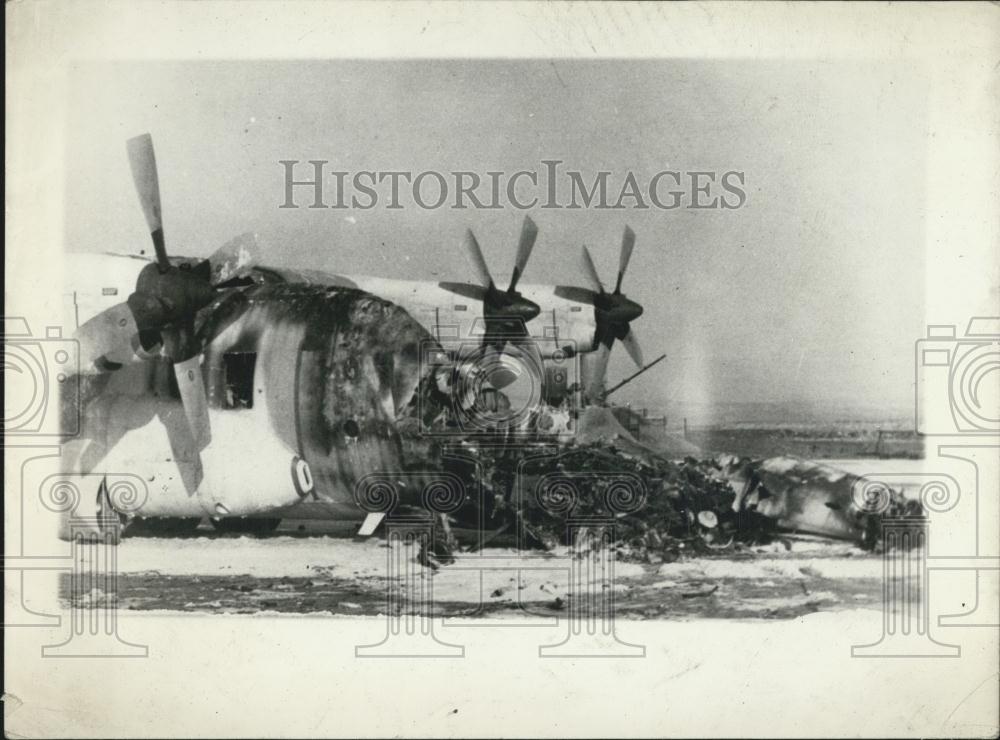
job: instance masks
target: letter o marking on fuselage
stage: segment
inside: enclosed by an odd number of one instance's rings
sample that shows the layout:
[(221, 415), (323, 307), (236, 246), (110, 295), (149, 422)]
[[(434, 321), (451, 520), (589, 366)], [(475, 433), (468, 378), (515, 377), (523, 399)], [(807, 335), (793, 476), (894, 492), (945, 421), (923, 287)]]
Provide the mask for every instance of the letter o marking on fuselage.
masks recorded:
[(297, 456), (292, 459), (292, 465), (291, 469), (293, 484), (297, 493), (300, 497), (304, 497), (313, 491), (314, 486), (314, 482), (309, 465), (306, 461)]

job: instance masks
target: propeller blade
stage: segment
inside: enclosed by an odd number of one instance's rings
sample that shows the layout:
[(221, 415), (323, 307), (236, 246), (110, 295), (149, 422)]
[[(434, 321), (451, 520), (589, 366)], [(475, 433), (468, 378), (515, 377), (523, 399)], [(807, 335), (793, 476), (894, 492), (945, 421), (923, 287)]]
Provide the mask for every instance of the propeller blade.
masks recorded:
[(132, 311), (127, 303), (120, 303), (105, 310), (90, 319), (78, 328), (74, 336), (78, 343), (81, 365), (87, 366), (96, 362), (102, 357), (120, 348), (128, 346), (139, 331)]
[(217, 249), (207, 260), (211, 268), (211, 274), (209, 282), (214, 285), (244, 276), (258, 264), (261, 258), (261, 248), (259, 238), (256, 233), (250, 232), (239, 235)]
[(585, 288), (574, 286), (564, 286), (560, 285), (555, 287), (554, 294), (558, 297), (588, 305), (592, 305), (598, 294), (591, 290)]
[(620, 293), (623, 277), (626, 271), (631, 257), (635, 242), (635, 234), (631, 228), (626, 226), (622, 242), (620, 253), (620, 262), (615, 291), (616, 294)]
[(610, 346), (602, 341), (593, 353), (589, 353), (593, 356), (589, 363), (590, 377), (586, 379), (587, 387), (587, 395), (593, 401), (599, 401), (603, 395), (606, 385), (606, 375), (608, 363), (610, 355)]
[(635, 330), (630, 327), (628, 333), (620, 341), (637, 367), (641, 369), (644, 365), (642, 350), (637, 337)]
[(493, 280), (479, 245), (471, 230), (467, 230), (465, 237), (465, 247), (467, 252), (470, 256), (474, 268), (478, 274), (482, 285), (488, 288), (492, 288), (494, 284)]
[(605, 292), (597, 271), (588, 249), (585, 245), (582, 249), (583, 264), (585, 275), (589, 280), (592, 288), (597, 292), (602, 294)]
[(211, 431), (208, 410), (207, 396), (200, 368), (201, 355), (195, 355), (194, 357), (175, 363), (173, 367), (185, 414), (194, 439), (200, 450), (211, 441)]
[(537, 237), (538, 231), (537, 227), (531, 218), (526, 216), (523, 223), (511, 282), (508, 288), (508, 293), (514, 293), (518, 282), (524, 270), (529, 259)]
[(127, 140), (127, 151), (135, 185), (142, 209), (152, 238), (158, 264), (161, 271), (167, 270), (170, 266), (165, 247), (160, 196), (156, 163), (151, 135), (147, 133)]
[(484, 301), (488, 293), (487, 289), (478, 285), (467, 283), (443, 282), (439, 282), (438, 287), (455, 294), (463, 297), (478, 301)]

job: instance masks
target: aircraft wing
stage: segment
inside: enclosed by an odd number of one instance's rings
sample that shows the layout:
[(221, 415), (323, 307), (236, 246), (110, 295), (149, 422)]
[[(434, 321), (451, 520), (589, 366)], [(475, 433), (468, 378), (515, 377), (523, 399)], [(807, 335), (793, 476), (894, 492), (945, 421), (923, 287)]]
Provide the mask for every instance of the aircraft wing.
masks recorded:
[[(434, 337), (444, 342), (481, 342), (486, 327), (481, 298), (482, 288), (474, 284), (455, 282), (409, 281), (359, 276), (333, 276), (334, 284), (349, 284), (395, 303), (405, 309)], [(589, 352), (593, 348), (596, 325), (593, 311), (589, 306), (558, 296), (554, 285), (525, 285), (520, 286), (521, 295), (540, 306), (539, 314), (525, 324), (528, 334), (535, 341), (544, 357), (571, 344), (579, 352)]]

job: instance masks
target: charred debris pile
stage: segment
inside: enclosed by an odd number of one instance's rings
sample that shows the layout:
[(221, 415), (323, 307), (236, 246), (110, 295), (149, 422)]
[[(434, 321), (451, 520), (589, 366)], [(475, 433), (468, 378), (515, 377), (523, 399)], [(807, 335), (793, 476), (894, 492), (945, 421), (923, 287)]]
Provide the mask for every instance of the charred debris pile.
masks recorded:
[[(572, 544), (574, 538), (602, 533), (615, 545), (618, 559), (652, 563), (670, 562), (686, 555), (729, 554), (781, 538), (781, 518), (759, 512), (754, 502), (767, 491), (758, 490), (753, 497), (746, 494), (757, 481), (750, 475), (751, 484), (743, 483), (752, 461), (699, 460), (691, 457), (676, 462), (653, 455), (635, 454), (605, 442), (567, 447), (555, 454), (527, 454), (523, 448), (508, 453), (501, 448), (479, 448), (476, 452), (478, 476), (485, 495), (482, 520), (488, 533), (520, 531), (520, 546), (545, 549)], [(857, 532), (856, 542), (867, 549), (877, 549), (882, 516), (915, 512), (895, 493), (889, 509), (873, 515), (860, 509), (846, 512)], [(734, 475), (734, 467), (740, 467), (743, 475)]]

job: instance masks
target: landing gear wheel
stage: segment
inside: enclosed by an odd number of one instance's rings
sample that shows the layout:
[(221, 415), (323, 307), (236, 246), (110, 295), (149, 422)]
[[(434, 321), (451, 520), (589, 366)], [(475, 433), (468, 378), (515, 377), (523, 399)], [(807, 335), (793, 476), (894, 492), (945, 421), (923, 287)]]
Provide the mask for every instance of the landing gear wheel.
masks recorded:
[(214, 528), (221, 533), (229, 533), (248, 534), (256, 536), (265, 536), (276, 531), (282, 520), (278, 518), (251, 518), (231, 517), (233, 518), (211, 519)]

